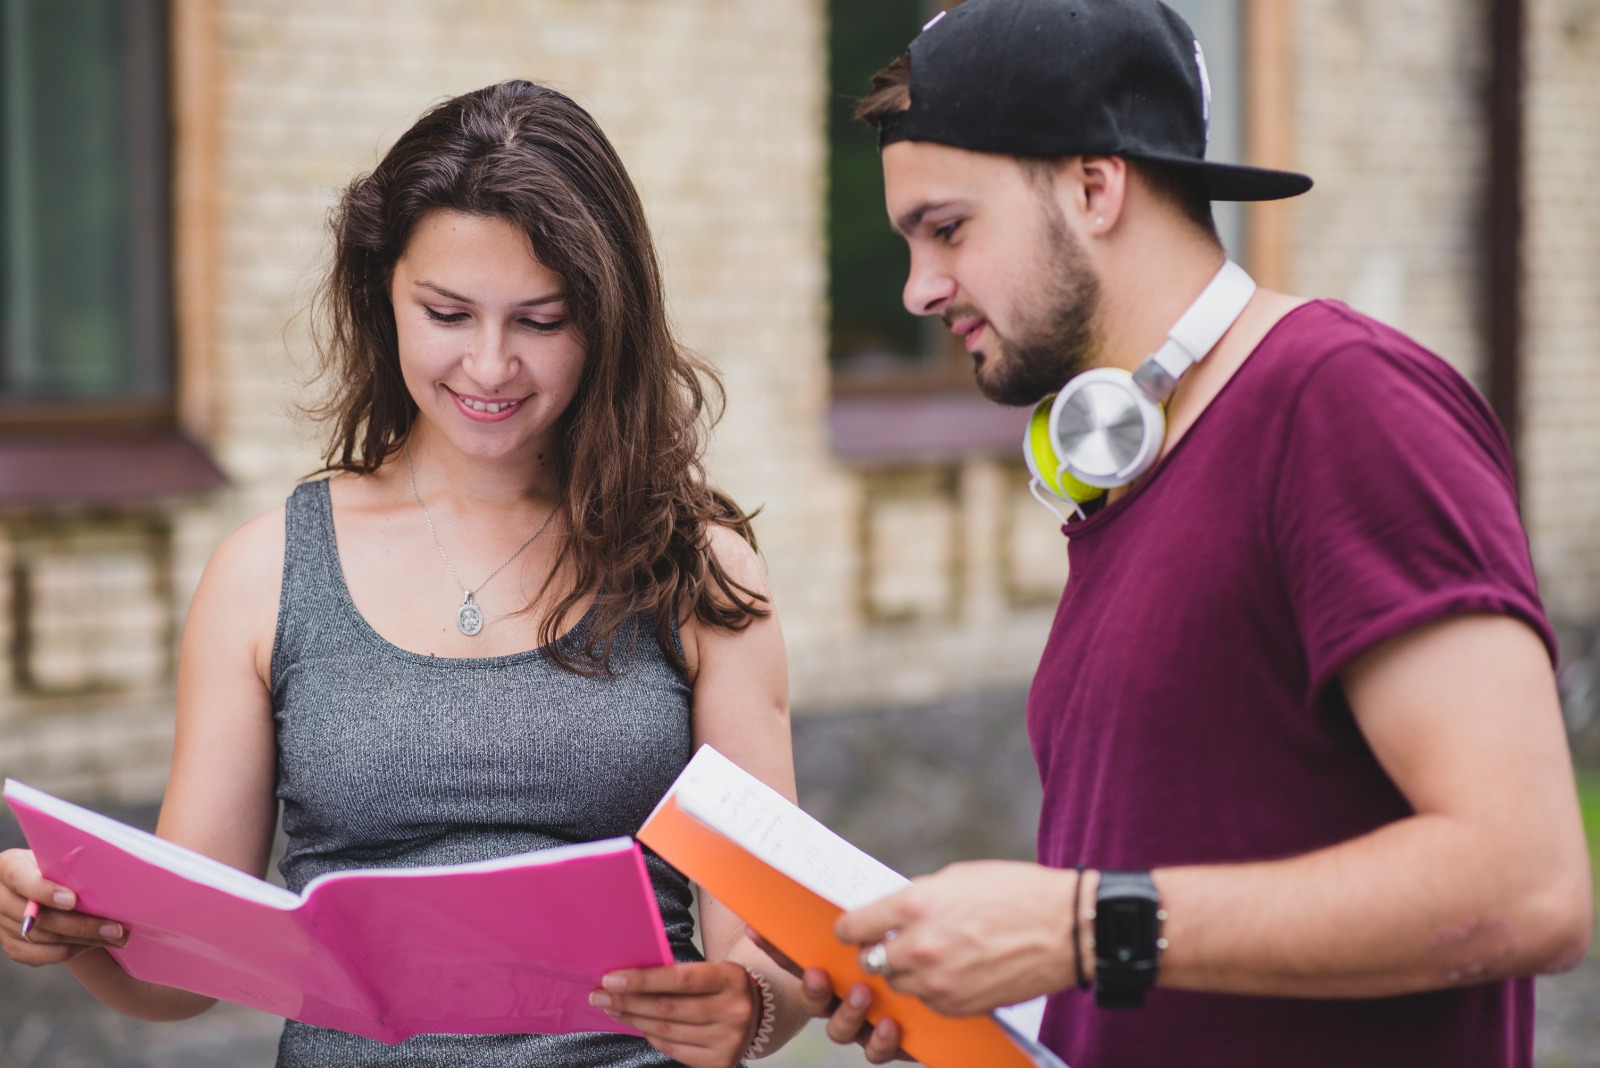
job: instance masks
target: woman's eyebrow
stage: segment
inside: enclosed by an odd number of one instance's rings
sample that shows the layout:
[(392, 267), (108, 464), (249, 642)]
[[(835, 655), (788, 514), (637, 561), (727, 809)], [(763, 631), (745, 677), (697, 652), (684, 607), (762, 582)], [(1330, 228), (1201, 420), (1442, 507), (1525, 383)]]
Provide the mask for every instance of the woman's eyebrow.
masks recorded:
[[(415, 285), (433, 292), (451, 301), (475, 306), (475, 301), (470, 298), (447, 289), (435, 283), (419, 280)], [(553, 293), (520, 301), (514, 307), (529, 307), (558, 302), (565, 299), (565, 291), (558, 291)]]

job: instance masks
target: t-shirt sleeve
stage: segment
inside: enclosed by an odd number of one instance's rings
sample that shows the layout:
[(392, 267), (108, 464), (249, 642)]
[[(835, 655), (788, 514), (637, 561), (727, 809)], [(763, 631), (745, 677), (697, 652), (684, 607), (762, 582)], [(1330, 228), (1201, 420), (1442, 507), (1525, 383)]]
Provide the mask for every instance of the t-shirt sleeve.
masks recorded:
[(1534, 627), (1554, 656), (1555, 643), (1540, 602), (1527, 540), (1519, 518), (1510, 453), (1503, 434), (1483, 400), (1463, 378), (1431, 354), (1391, 347), (1376, 339), (1352, 342), (1321, 356), (1309, 369), (1286, 409), (1272, 510), (1273, 535), (1304, 647), (1313, 700), (1354, 659), (1386, 639), (1452, 614), (1489, 613), (1516, 616)]

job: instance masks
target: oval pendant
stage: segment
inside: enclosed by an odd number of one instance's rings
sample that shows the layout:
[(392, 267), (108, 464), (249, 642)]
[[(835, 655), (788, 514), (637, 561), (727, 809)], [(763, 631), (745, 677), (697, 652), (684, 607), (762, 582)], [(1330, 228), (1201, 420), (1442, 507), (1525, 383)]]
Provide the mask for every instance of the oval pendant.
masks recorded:
[(465, 635), (472, 636), (480, 632), (484, 622), (482, 612), (476, 603), (471, 593), (467, 593), (463, 602), (458, 609), (457, 618), (458, 629)]

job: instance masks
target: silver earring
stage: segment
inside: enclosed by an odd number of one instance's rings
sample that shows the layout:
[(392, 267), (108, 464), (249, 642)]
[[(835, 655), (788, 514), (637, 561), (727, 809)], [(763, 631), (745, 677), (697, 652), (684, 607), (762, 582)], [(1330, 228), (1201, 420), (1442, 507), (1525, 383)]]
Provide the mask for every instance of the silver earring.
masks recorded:
[(1098, 216), (1097, 214), (1095, 222), (1098, 227), (1104, 227), (1106, 224), (1103, 216)]

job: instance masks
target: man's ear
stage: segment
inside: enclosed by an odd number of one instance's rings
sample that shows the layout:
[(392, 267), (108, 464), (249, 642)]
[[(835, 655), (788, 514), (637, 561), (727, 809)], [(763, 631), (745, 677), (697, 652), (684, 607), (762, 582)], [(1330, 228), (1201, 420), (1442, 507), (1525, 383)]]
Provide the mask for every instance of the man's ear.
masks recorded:
[(1118, 221), (1126, 203), (1128, 176), (1128, 164), (1123, 158), (1115, 156), (1084, 156), (1078, 158), (1074, 169), (1078, 187), (1074, 196), (1075, 206), (1082, 216), (1081, 220), (1086, 232), (1098, 236), (1111, 230)]

